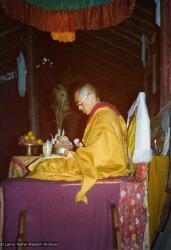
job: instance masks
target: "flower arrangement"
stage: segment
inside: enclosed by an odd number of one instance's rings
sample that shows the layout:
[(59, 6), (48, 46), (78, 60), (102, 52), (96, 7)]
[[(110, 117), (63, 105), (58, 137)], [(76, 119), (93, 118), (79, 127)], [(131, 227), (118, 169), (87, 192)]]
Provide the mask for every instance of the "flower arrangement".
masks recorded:
[(54, 89), (54, 103), (52, 107), (55, 113), (57, 127), (57, 131), (62, 129), (62, 125), (65, 117), (70, 113), (69, 103), (68, 96), (67, 92), (65, 88), (62, 84), (60, 84), (55, 88)]

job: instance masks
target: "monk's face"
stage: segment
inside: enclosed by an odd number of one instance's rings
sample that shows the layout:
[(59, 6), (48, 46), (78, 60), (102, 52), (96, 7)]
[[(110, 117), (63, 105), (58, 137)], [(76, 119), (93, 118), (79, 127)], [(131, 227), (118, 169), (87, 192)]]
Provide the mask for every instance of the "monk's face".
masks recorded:
[(76, 91), (75, 96), (75, 102), (77, 105), (79, 110), (80, 110), (87, 115), (89, 115), (91, 111), (94, 106), (94, 94), (86, 92), (78, 93), (80, 92)]

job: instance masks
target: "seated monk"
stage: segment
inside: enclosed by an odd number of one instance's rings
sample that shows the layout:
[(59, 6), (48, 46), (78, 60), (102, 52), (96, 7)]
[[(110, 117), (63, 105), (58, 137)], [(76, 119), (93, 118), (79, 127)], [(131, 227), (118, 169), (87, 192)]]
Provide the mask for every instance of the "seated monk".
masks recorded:
[(126, 125), (123, 118), (118, 111), (115, 106), (100, 101), (95, 88), (91, 84), (87, 83), (79, 86), (74, 95), (76, 103), (79, 109), (88, 116), (87, 124), (84, 133), (82, 141), (83, 143), (83, 147), (79, 147), (71, 157), (59, 158), (41, 159), (34, 163), (35, 167), (25, 178), (34, 178), (48, 180), (59, 180), (72, 181), (79, 180), (83, 183), (80, 190), (76, 196), (76, 201), (81, 201), (87, 202), (86, 194), (93, 186), (96, 182), (97, 179), (120, 176), (125, 176), (129, 174), (128, 166), (126, 138), (127, 130)]

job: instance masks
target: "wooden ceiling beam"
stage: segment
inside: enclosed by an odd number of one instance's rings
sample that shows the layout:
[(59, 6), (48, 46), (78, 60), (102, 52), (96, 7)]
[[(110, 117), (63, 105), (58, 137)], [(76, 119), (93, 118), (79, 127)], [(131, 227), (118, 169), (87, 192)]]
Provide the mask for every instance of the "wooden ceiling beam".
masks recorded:
[(139, 4), (136, 4), (136, 9), (138, 9), (147, 15), (151, 17), (153, 16), (153, 15), (152, 11), (148, 10), (148, 9), (143, 7)]
[[(90, 51), (90, 54), (87, 54), (86, 52), (86, 56), (84, 52), (79, 49), (77, 49), (77, 52), (73, 51), (69, 53), (72, 53), (73, 57), (73, 59), (77, 58), (78, 62), (78, 64), (82, 62), (80, 61), (86, 61), (87, 67), (91, 67), (91, 65), (97, 65), (94, 67), (102, 69), (100, 71), (104, 69), (105, 70), (107, 68), (108, 73), (110, 68), (108, 63), (108, 66), (106, 66), (106, 63), (101, 61), (102, 60), (97, 60), (100, 59), (96, 57), (96, 58), (97, 59), (93, 58), (93, 53), (92, 55)], [(101, 67), (98, 66), (101, 65)]]
[[(92, 67), (88, 66), (90, 67), (85, 67), (85, 65), (81, 65), (81, 63), (78, 68), (80, 70), (79, 73), (82, 72), (86, 72), (86, 74), (88, 73), (92, 78), (99, 79), (101, 81), (109, 82), (113, 82), (114, 80), (115, 79), (107, 75), (102, 72), (101, 73), (100, 75), (98, 70), (97, 72), (95, 68), (91, 66)], [(77, 62), (73, 62), (73, 66), (78, 66)]]
[(83, 72), (85, 72), (87, 76), (88, 73), (92, 79), (98, 79), (100, 83), (101, 82), (104, 82), (104, 84), (109, 84), (113, 83), (113, 85), (115, 88), (115, 89), (119, 88), (120, 90), (121, 86), (123, 88), (129, 84), (133, 84), (134, 83), (128, 80), (126, 84), (125, 81), (122, 80), (120, 76), (113, 74), (112, 77), (108, 75), (101, 73), (103, 72), (96, 71), (97, 68), (92, 67), (92, 68), (87, 67), (83, 64), (79, 64), (79, 67), (77, 61), (76, 61), (74, 62), (73, 63), (74, 68), (76, 65), (78, 73)]
[[(70, 66), (72, 64), (72, 60), (73, 61), (77, 63), (74, 63), (78, 65), (83, 64), (85, 68), (86, 67), (92, 70), (92, 74), (94, 72), (98, 72), (99, 75), (104, 74), (110, 79), (112, 75), (112, 80), (114, 75), (121, 79), (124, 82), (126, 78), (127, 80), (136, 78), (136, 74), (128, 74), (128, 73), (124, 71), (118, 72), (119, 71), (113, 68), (109, 67), (109, 65), (103, 64), (102, 64), (97, 60), (98, 63), (95, 62), (95, 61), (88, 57), (90, 59), (83, 60), (83, 58), (85, 58), (83, 54), (81, 54), (79, 50), (77, 54), (76, 53), (69, 51), (69, 55), (71, 56), (72, 54), (72, 57), (70, 57), (70, 62), (71, 62)], [(66, 54), (66, 56), (68, 60), (68, 56)], [(101, 67), (99, 66), (102, 65)], [(77, 58), (77, 62), (76, 60)], [(111, 73), (112, 71), (112, 74)]]
[(16, 26), (1, 33), (0, 34), (0, 38), (1, 38), (10, 34), (13, 32), (15, 32), (15, 31), (20, 29), (23, 28), (23, 25), (19, 25), (17, 26)]
[[(18, 48), (18, 46), (11, 46), (13, 47), (9, 47), (5, 49), (1, 50), (0, 51), (0, 55), (8, 53), (10, 51)], [(11, 56), (11, 52), (10, 55), (8, 56)], [(1, 57), (0, 59), (1, 61)]]
[(129, 18), (125, 20), (121, 25), (126, 27), (129, 31), (130, 29), (132, 30), (141, 35), (141, 34), (145, 34), (149, 37), (151, 37), (152, 31), (154, 29), (150, 28), (149, 30), (149, 28), (142, 25), (140, 25), (135, 22), (130, 18)]
[[(71, 47), (67, 49), (73, 50), (77, 55), (78, 52), (78, 50), (81, 55), (82, 53), (82, 58), (86, 58), (86, 60), (89, 58), (94, 61), (95, 60), (100, 62), (104, 65), (105, 64), (109, 65), (111, 67), (115, 67), (115, 64), (117, 68), (124, 68), (125, 72), (127, 72), (129, 73), (136, 70), (137, 68), (141, 68), (142, 65), (141, 64), (140, 60), (135, 62), (132, 62), (132, 60), (122, 60), (122, 57), (115, 56), (115, 54), (112, 55), (111, 51), (106, 51), (98, 49), (95, 44), (91, 46), (89, 43), (88, 46), (83, 46), (83, 44), (80, 46), (74, 43), (72, 46), (72, 49)], [(79, 42), (78, 43), (79, 45)]]
[(132, 15), (132, 17), (131, 18), (137, 22), (144, 26), (145, 25), (149, 27), (147, 28), (153, 29), (154, 28), (154, 24), (153, 24), (149, 21), (145, 20), (145, 19), (140, 17), (136, 15)]
[[(144, 19), (149, 22), (152, 23), (154, 22), (155, 14), (155, 8), (151, 7), (153, 6), (148, 6), (150, 1), (148, 0), (148, 3), (146, 5), (146, 9), (141, 5), (137, 4), (135, 5), (135, 9), (133, 13), (133, 15), (136, 15), (143, 19)], [(154, 3), (153, 7), (155, 5)]]
[[(111, 64), (110, 66), (104, 63), (103, 66), (100, 62), (92, 61), (94, 62), (90, 61), (87, 61), (86, 59), (86, 64), (88, 64), (87, 68), (88, 67), (91, 67), (92, 64), (96, 69), (98, 69), (100, 75), (102, 71), (103, 72), (104, 72), (109, 76), (114, 74), (119, 76), (123, 76), (122, 79), (124, 80), (125, 78), (129, 79), (133, 79), (137, 76), (140, 71), (141, 70), (134, 71), (136, 72), (131, 72), (131, 73), (127, 71), (124, 70), (126, 69), (118, 68), (114, 66), (111, 67)], [(79, 60), (77, 57), (78, 63), (76, 64), (80, 64), (81, 62), (81, 57)]]
[[(111, 47), (109, 48), (114, 48), (120, 51), (125, 55), (123, 56), (126, 56), (130, 54), (133, 59), (133, 57), (137, 59), (139, 58), (139, 55), (137, 54), (138, 50), (135, 52), (136, 48), (133, 48), (135, 49), (131, 51), (130, 48), (129, 50), (127, 44), (124, 45), (126, 46), (121, 46), (119, 42), (114, 41), (114, 38), (113, 41), (112, 41), (107, 38), (101, 33), (101, 35), (96, 34), (90, 31), (87, 31), (86, 34), (88, 34), (88, 35), (93, 37), (97, 40), (102, 42), (107, 45)], [(94, 42), (96, 43), (95, 40)]]
[(134, 38), (134, 39), (137, 43), (138, 46), (140, 46), (140, 35), (134, 31), (133, 31), (130, 29), (123, 27), (125, 26), (119, 25), (115, 28), (114, 27), (108, 28), (107, 29), (113, 30), (111, 31), (116, 30), (119, 32), (122, 32), (126, 34), (128, 34), (128, 36)]
[[(127, 35), (126, 34), (126, 33), (121, 27), (120, 29), (118, 28), (114, 29), (110, 28), (106, 28), (107, 31), (108, 29), (108, 31), (113, 33), (114, 34), (123, 38), (123, 39), (128, 41), (132, 43), (137, 46), (140, 46), (140, 41), (139, 37), (137, 40), (137, 38), (135, 39), (131, 33), (132, 36), (129, 35), (131, 34)], [(124, 33), (122, 32), (124, 31)]]
[(91, 70), (92, 75), (96, 74), (101, 77), (103, 77), (109, 80), (110, 80), (110, 77), (112, 81), (111, 75), (112, 74), (110, 74), (104, 70), (104, 66), (103, 69), (98, 67), (97, 66), (95, 63), (88, 63), (88, 65), (86, 60), (81, 60), (83, 59), (81, 55), (80, 57), (80, 54), (76, 54), (69, 51), (70, 57), (70, 66), (74, 65), (78, 67), (78, 65), (83, 68), (85, 68), (89, 70), (90, 72)]

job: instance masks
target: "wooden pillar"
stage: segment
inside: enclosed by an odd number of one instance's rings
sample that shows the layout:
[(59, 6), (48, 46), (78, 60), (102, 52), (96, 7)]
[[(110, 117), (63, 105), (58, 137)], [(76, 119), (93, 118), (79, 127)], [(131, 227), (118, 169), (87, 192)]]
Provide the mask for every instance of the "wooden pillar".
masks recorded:
[(28, 102), (29, 120), (29, 129), (33, 131), (36, 136), (40, 135), (39, 134), (39, 125), (38, 106), (36, 90), (36, 84), (34, 80), (34, 48), (33, 43), (34, 31), (32, 27), (29, 27), (28, 36), (28, 77), (28, 83), (27, 81), (28, 87)]
[(163, 0), (162, 2), (161, 0), (161, 74), (161, 88), (160, 95), (161, 103), (160, 108), (162, 108), (166, 105), (167, 105), (170, 100), (171, 102), (171, 1), (167, 0)]

